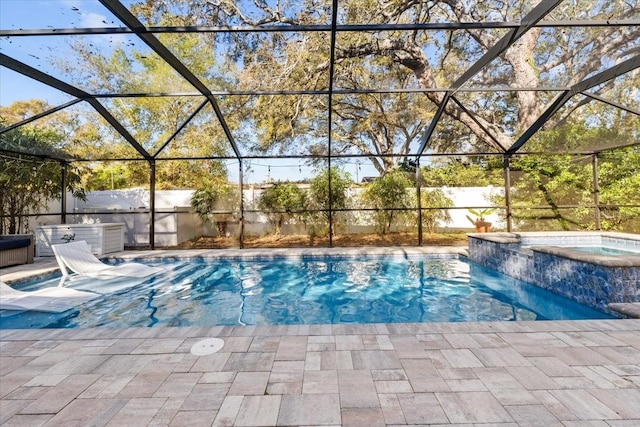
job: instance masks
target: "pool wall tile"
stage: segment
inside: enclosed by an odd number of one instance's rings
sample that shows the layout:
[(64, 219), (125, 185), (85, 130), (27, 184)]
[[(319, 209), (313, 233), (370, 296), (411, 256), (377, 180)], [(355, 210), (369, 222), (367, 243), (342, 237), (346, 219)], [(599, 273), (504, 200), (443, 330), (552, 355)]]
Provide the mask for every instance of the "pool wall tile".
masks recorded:
[[(516, 234), (502, 233), (493, 236), (475, 234), (469, 235), (469, 257), (472, 261), (566, 297), (585, 305), (605, 311), (609, 303), (630, 302), (640, 302), (640, 256), (617, 257), (590, 255), (594, 261), (590, 263), (584, 259), (587, 255), (581, 254), (581, 260), (544, 251), (544, 246), (550, 245), (583, 246), (604, 245), (627, 249), (640, 247), (640, 238), (632, 235), (628, 238), (619, 236), (611, 237), (599, 234), (584, 235), (577, 233), (565, 236)], [(534, 246), (533, 250), (526, 246)]]

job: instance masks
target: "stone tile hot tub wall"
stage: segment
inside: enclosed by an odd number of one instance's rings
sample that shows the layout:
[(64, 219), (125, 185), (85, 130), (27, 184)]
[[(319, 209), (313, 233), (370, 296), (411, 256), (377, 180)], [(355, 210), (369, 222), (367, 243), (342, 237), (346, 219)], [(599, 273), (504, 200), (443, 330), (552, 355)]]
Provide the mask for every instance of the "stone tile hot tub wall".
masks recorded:
[(625, 303), (640, 302), (640, 255), (624, 255), (616, 256), (595, 254), (573, 249), (567, 246), (602, 245), (635, 250), (640, 250), (640, 236), (631, 234), (594, 232), (532, 232), (530, 233), (478, 233), (469, 235), (469, 259), (475, 262), (564, 296), (586, 305), (605, 311), (609, 303)]

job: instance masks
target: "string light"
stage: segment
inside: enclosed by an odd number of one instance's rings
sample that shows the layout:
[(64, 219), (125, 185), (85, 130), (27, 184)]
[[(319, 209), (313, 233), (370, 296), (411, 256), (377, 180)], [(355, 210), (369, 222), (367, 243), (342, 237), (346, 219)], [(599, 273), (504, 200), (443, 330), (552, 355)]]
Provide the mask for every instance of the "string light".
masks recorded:
[[(270, 168), (293, 168), (298, 167), (299, 171), (302, 172), (302, 165), (298, 164), (271, 165), (265, 164), (255, 163), (251, 162), (251, 167), (255, 166), (262, 167), (267, 167), (270, 171)], [(359, 169), (361, 164), (361, 163), (357, 162), (340, 162), (341, 165), (356, 165)]]

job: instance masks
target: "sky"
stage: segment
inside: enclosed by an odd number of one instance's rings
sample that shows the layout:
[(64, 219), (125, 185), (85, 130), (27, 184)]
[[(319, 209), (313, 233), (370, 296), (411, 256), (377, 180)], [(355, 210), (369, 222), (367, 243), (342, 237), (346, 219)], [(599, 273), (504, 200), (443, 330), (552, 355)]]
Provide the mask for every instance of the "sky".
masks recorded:
[[(67, 28), (97, 26), (107, 26), (103, 21), (108, 21), (109, 16), (108, 11), (95, 0), (1, 0), (0, 5), (0, 28), (4, 30), (27, 29), (45, 29), (55, 27)], [(64, 49), (64, 43), (60, 37), (34, 37), (24, 38), (14, 37), (10, 39), (0, 37), (0, 51), (18, 60), (43, 71), (52, 72), (53, 68), (48, 64), (48, 58)], [(4, 67), (0, 67), (0, 105), (5, 106), (17, 100), (36, 98), (43, 99), (54, 105), (66, 102), (72, 98), (68, 95), (27, 78)]]

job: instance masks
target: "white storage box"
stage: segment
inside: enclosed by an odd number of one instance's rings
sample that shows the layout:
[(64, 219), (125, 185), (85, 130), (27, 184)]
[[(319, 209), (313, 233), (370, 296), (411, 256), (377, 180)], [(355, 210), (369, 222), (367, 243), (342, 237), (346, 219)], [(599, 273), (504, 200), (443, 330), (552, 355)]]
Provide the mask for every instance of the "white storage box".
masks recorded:
[(125, 250), (124, 249), (124, 223), (96, 223), (94, 224), (71, 224), (51, 225), (41, 226), (36, 228), (36, 255), (41, 257), (54, 256), (51, 245), (65, 243), (68, 238), (73, 237), (72, 241), (77, 241), (84, 240), (91, 248), (94, 255), (101, 255)]

